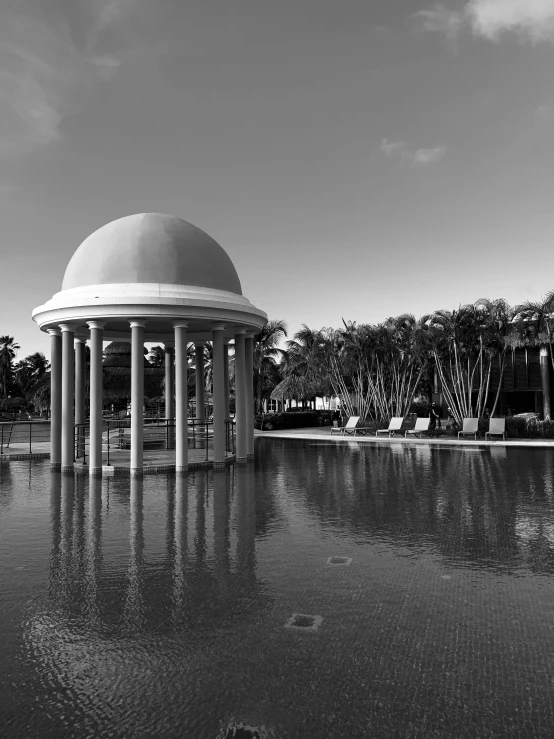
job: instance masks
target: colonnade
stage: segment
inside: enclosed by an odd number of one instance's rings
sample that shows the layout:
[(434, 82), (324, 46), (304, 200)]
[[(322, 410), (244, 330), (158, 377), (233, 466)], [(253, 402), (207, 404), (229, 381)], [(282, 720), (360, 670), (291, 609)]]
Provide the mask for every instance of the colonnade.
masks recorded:
[[(83, 327), (65, 323), (47, 330), (51, 338), (51, 469), (73, 473), (75, 453), (75, 424), (85, 424), (85, 344), (87, 340)], [(187, 321), (174, 321), (174, 341), (165, 342), (165, 415), (167, 420), (175, 420), (175, 472), (186, 472), (188, 468), (188, 402)], [(236, 463), (243, 464), (254, 457), (253, 392), (253, 349), (255, 332), (237, 328), (234, 333), (235, 355), (236, 429)], [(229, 358), (224, 323), (211, 325), (213, 392), (213, 467), (218, 470), (225, 467), (226, 441), (226, 421), (229, 417)], [(89, 474), (102, 474), (102, 410), (103, 406), (102, 365), (105, 321), (88, 321), (90, 352)], [(143, 474), (144, 410), (144, 360), (145, 320), (130, 320), (131, 333), (131, 475)], [(207, 341), (195, 341), (196, 367), (196, 421), (205, 422), (204, 383), (204, 348)]]

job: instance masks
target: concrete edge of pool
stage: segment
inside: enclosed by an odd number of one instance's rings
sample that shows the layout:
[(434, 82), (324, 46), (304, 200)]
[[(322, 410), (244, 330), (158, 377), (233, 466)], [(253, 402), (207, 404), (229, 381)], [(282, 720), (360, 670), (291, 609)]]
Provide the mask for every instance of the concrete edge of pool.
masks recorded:
[(481, 439), (476, 440), (470, 439), (459, 439), (455, 437), (443, 438), (426, 437), (420, 438), (398, 436), (394, 437), (354, 436), (332, 435), (328, 430), (321, 432), (305, 429), (295, 429), (293, 430), (265, 431), (255, 430), (255, 436), (263, 438), (296, 439), (343, 443), (387, 444), (398, 443), (414, 446), (425, 444), (456, 446), (462, 448), (466, 446), (515, 446), (531, 448), (554, 448), (554, 440), (544, 439), (496, 439), (492, 441)]
[[(415, 447), (424, 445), (455, 447), (509, 447), (554, 449), (554, 440), (542, 439), (517, 439), (497, 440), (444, 438), (422, 437), (424, 438), (404, 437), (347, 436), (331, 435), (327, 430), (315, 432), (311, 429), (295, 429), (293, 430), (267, 431), (255, 430), (255, 436), (261, 438), (307, 440), (329, 443), (386, 445), (399, 444)], [(49, 452), (44, 452), (27, 454), (23, 453), (5, 453), (0, 456), (0, 464), (8, 463), (12, 461), (45, 460), (50, 457)], [(170, 473), (175, 473), (175, 464), (144, 465), (143, 475)], [(130, 467), (122, 465), (102, 465), (102, 476), (130, 475)], [(213, 468), (213, 460), (189, 462), (187, 472)], [(74, 471), (80, 473), (88, 472), (88, 466), (74, 462)], [(231, 455), (226, 458), (225, 465), (236, 464), (236, 455)]]

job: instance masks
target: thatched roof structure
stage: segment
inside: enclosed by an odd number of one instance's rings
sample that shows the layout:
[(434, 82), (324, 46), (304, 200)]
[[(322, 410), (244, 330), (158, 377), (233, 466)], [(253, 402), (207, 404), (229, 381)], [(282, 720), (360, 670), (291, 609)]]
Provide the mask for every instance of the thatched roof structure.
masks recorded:
[[(103, 367), (131, 367), (131, 343), (123, 341), (113, 341), (105, 348), (104, 353)], [(144, 361), (145, 369), (152, 366), (145, 356)], [(146, 355), (149, 351), (144, 347), (142, 352)]]
[(271, 393), (271, 399), (281, 401), (285, 399), (304, 400), (313, 398), (315, 394), (315, 390), (313, 386), (304, 376), (293, 374), (283, 380), (275, 387)]
[[(104, 399), (108, 401), (118, 399), (130, 399), (131, 395), (131, 344), (127, 342), (113, 342), (105, 348), (105, 357), (103, 363), (103, 389)], [(144, 392), (147, 398), (163, 395), (164, 368), (153, 367), (145, 356), (144, 361)], [(147, 353), (146, 347), (143, 353)]]

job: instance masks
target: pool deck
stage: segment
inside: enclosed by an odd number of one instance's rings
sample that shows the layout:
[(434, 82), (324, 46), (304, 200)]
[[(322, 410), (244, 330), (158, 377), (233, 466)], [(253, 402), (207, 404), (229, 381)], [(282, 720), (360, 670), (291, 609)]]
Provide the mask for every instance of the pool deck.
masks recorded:
[(483, 439), (458, 439), (456, 435), (444, 433), (437, 437), (426, 436), (420, 437), (397, 435), (390, 437), (383, 434), (377, 437), (373, 434), (359, 435), (331, 433), (330, 427), (318, 427), (314, 428), (305, 428), (264, 431), (255, 430), (255, 435), (267, 438), (278, 438), (310, 440), (344, 443), (386, 444), (399, 443), (410, 445), (446, 445), (450, 447), (456, 445), (461, 447), (472, 446), (511, 447), (554, 448), (554, 439), (504, 439), (497, 438), (491, 441)]
[[(411, 435), (407, 437), (397, 435), (390, 437), (383, 435), (377, 437), (373, 434), (359, 435), (331, 433), (330, 427), (305, 428), (263, 431), (255, 430), (255, 436), (264, 438), (309, 440), (328, 443), (357, 444), (422, 446), (473, 447), (505, 447), (554, 448), (554, 440), (544, 439), (496, 439), (492, 441), (481, 439), (458, 439), (456, 435), (443, 433), (440, 437), (423, 436), (418, 438)], [(4, 447), (0, 462), (4, 462), (35, 459), (49, 459), (50, 445), (48, 441), (32, 443), (32, 453), (28, 453), (28, 444), (21, 442), (12, 443), (9, 448)], [(175, 471), (175, 450), (144, 450), (144, 473), (167, 472)], [(113, 449), (110, 453), (110, 466), (107, 465), (107, 454), (103, 454), (103, 474), (128, 474), (130, 470), (130, 451)], [(189, 448), (189, 469), (194, 470), (213, 466), (212, 450), (208, 448), (208, 456), (204, 448)], [(84, 471), (88, 467), (77, 461), (74, 468), (78, 471)], [(235, 462), (235, 455), (227, 456), (226, 463)]]

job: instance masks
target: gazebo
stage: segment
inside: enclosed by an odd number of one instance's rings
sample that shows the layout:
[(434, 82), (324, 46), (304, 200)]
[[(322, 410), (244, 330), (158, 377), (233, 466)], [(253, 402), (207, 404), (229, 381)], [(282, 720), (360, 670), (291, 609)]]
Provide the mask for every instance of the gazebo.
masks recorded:
[[(242, 295), (240, 280), (232, 262), (222, 247), (204, 231), (176, 216), (153, 213), (126, 216), (107, 224), (88, 236), (75, 252), (66, 269), (61, 291), (33, 311), (32, 318), (51, 338), (51, 470), (74, 471), (75, 425), (85, 424), (84, 344), (90, 340), (90, 437), (89, 470), (91, 475), (102, 474), (102, 358), (104, 341), (131, 341), (131, 432), (130, 473), (135, 476), (143, 474), (144, 400), (144, 342), (162, 342), (165, 347), (165, 418), (175, 420), (175, 472), (186, 472), (188, 468), (187, 373), (187, 343), (195, 342), (198, 377), (203, 375), (203, 350), (205, 342), (212, 341), (213, 364), (213, 469), (223, 469), (225, 464), (225, 422), (228, 411), (227, 343), (233, 339), (235, 346), (236, 440), (236, 463), (245, 463), (254, 456), (253, 415), (253, 338), (267, 322), (267, 315)], [(203, 402), (197, 402), (197, 416), (203, 413)]]

